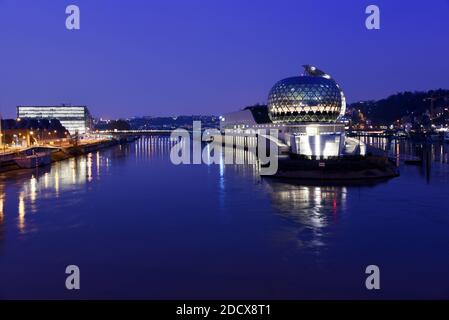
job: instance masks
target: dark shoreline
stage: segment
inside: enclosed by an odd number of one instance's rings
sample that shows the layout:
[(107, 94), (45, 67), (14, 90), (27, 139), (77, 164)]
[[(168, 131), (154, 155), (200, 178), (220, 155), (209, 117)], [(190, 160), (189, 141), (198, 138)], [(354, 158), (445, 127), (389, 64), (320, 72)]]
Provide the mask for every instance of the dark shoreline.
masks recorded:
[(341, 158), (326, 160), (314, 160), (293, 158), (288, 158), (280, 159), (278, 165), (279, 165), (277, 173), (271, 177), (275, 179), (295, 180), (296, 179), (314, 181), (338, 181), (343, 182), (351, 181), (384, 180), (400, 176), (398, 168), (386, 157), (369, 155), (371, 156), (351, 157)]

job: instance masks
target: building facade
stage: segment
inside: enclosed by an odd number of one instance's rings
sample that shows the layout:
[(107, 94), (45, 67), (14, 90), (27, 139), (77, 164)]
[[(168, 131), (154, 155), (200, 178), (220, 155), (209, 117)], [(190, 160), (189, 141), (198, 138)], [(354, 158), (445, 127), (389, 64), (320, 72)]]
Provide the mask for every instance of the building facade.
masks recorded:
[(57, 119), (66, 129), (71, 135), (78, 134), (87, 134), (92, 128), (93, 123), (92, 118), (88, 109), (86, 106), (73, 106), (63, 105), (61, 106), (17, 106), (17, 117), (20, 119)]
[(250, 135), (256, 130), (278, 130), (278, 146), (284, 146), (291, 153), (307, 157), (323, 159), (348, 155), (365, 155), (366, 147), (360, 142), (345, 136), (345, 124), (339, 119), (345, 114), (346, 106), (345, 96), (341, 88), (329, 75), (313, 66), (305, 65), (305, 71), (303, 75), (284, 79), (276, 83), (270, 91), (267, 106), (253, 106), (240, 111), (224, 114), (221, 118), (220, 127), (223, 134), (241, 136)]

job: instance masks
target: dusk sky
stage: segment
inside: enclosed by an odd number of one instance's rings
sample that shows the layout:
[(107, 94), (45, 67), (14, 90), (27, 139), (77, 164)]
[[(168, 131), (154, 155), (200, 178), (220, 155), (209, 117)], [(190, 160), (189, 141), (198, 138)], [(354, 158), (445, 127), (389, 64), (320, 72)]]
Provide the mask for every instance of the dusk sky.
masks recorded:
[[(88, 106), (94, 116), (109, 118), (149, 115), (216, 114), (233, 111), (254, 103), (265, 103), (269, 90), (277, 80), (302, 73), (301, 64), (313, 64), (331, 74), (343, 88), (349, 101), (382, 98), (399, 91), (449, 88), (449, 0), (421, 1), (375, 1), (225, 0), (0, 0), (0, 111), (3, 117), (15, 117), (16, 105), (79, 104)], [(81, 29), (77, 31), (65, 29), (65, 7), (71, 4), (79, 5), (81, 12)], [(365, 7), (370, 4), (379, 5), (381, 12), (381, 30), (367, 30), (365, 26)]]

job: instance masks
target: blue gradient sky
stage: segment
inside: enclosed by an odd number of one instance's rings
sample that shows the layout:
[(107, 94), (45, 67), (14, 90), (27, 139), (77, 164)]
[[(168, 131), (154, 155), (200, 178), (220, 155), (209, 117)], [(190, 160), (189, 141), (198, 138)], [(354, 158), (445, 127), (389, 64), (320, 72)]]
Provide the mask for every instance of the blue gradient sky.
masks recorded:
[[(315, 64), (329, 73), (343, 86), (349, 101), (378, 98), (403, 90), (420, 90), (443, 87), (449, 88), (449, 0), (421, 1), (384, 1), (220, 0), (0, 0), (0, 111), (4, 117), (14, 117), (16, 104), (54, 104), (67, 103), (88, 105), (95, 117), (127, 117), (141, 115), (214, 114), (235, 110), (252, 103), (265, 102), (269, 89), (279, 79), (300, 73), (302, 63)], [(81, 31), (69, 31), (65, 29), (65, 6), (76, 3), (81, 8)], [(365, 6), (376, 3), (381, 9), (381, 31), (368, 31), (365, 27)]]

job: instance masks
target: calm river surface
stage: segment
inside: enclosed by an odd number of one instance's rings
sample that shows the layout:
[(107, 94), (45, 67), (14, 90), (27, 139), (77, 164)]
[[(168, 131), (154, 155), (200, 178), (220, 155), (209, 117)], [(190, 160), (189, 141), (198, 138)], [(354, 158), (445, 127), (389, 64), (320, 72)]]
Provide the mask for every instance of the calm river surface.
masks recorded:
[[(431, 150), (434, 158), (430, 166), (401, 166), (399, 178), (372, 185), (340, 185), (330, 186), (291, 184), (260, 178), (255, 167), (248, 165), (173, 165), (169, 158), (170, 144), (169, 137), (145, 137), (130, 145), (116, 147), (58, 163), (37, 171), (11, 173), (0, 178), (0, 298), (8, 299), (23, 298), (91, 298), (184, 299), (243, 298), (247, 299), (344, 298), (449, 298), (449, 178), (448, 145), (434, 145)], [(381, 276), (381, 290), (369, 292), (365, 287), (365, 267), (372, 264), (379, 265)], [(65, 267), (73, 264), (79, 266), (81, 273), (81, 291), (68, 291), (65, 287)], [(405, 143), (393, 150), (412, 150)]]

